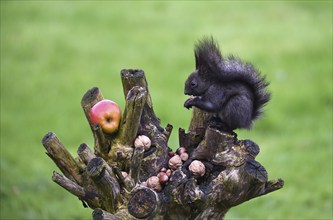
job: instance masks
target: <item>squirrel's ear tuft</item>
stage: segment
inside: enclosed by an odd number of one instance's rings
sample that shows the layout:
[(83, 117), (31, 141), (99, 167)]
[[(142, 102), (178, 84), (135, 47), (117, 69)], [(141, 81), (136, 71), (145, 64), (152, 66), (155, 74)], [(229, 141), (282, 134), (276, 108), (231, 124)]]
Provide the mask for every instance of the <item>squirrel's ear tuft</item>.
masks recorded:
[(212, 73), (220, 71), (219, 68), (219, 64), (222, 60), (223, 59), (218, 45), (214, 40), (212, 36), (210, 37), (204, 37), (195, 44), (194, 53), (195, 51), (195, 59), (196, 69), (201, 69), (203, 68)]

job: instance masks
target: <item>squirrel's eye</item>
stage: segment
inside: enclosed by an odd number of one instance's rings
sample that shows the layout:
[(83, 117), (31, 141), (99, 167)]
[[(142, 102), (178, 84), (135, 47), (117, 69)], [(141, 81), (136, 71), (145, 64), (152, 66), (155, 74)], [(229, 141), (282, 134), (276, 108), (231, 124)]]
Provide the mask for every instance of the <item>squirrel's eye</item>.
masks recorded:
[(196, 87), (197, 85), (198, 84), (194, 81), (191, 82), (191, 87)]

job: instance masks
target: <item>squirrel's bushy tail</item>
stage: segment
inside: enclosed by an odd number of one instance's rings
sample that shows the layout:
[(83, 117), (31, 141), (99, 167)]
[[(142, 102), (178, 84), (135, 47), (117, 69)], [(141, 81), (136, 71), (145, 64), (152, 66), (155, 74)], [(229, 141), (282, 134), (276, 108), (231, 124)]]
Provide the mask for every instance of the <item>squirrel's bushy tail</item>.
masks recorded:
[(254, 110), (252, 116), (254, 120), (260, 116), (262, 112), (262, 108), (270, 99), (271, 94), (267, 91), (268, 83), (263, 75), (249, 63), (242, 62), (241, 60), (234, 57), (235, 56), (231, 56), (227, 59), (222, 61), (219, 66), (222, 74), (221, 75), (222, 79), (226, 81), (239, 81), (243, 82), (249, 86), (252, 90), (254, 94)]
[(204, 74), (210, 75), (210, 77), (215, 78), (219, 81), (224, 82), (233, 82), (237, 81), (245, 84), (249, 86), (253, 92), (254, 98), (252, 119), (256, 119), (261, 115), (263, 106), (267, 103), (270, 99), (271, 94), (267, 90), (268, 83), (265, 78), (252, 64), (244, 62), (234, 56), (230, 56), (226, 59), (223, 58), (218, 45), (211, 36), (204, 38), (195, 45), (196, 68), (201, 70)]

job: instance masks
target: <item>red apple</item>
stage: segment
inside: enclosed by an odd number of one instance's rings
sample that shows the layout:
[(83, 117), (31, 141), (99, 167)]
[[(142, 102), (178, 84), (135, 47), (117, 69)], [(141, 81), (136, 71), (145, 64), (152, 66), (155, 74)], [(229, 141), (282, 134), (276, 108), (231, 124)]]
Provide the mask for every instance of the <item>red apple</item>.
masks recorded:
[(121, 111), (119, 106), (114, 102), (113, 101), (104, 99), (98, 102), (91, 108), (90, 113), (90, 120), (93, 126), (97, 124), (99, 124), (101, 127), (104, 133), (111, 134), (117, 131), (118, 129), (121, 118)]

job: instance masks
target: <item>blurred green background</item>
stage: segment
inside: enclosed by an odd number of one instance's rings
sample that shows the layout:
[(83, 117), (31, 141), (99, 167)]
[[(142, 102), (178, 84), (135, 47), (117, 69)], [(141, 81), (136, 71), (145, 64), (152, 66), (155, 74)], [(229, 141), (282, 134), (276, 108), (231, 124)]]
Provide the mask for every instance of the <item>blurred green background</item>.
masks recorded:
[(250, 201), (232, 209), (227, 214), (226, 219), (332, 219), (332, 1), (190, 1), (138, 2), (96, 1), (1, 1), (1, 196), (1, 219), (90, 219), (92, 210), (84, 209), (80, 201), (51, 181), (52, 170), (59, 170), (46, 155), (40, 139), (49, 131), (53, 131), (75, 156), (78, 145), (85, 142), (92, 146), (94, 141), (80, 105), (80, 101), (84, 93), (93, 86), (97, 86), (102, 90), (104, 97), (116, 101), (123, 109), (124, 101), (119, 73), (122, 68), (139, 68), (145, 70), (156, 114), (160, 117), (163, 126), (170, 122), (175, 128), (169, 144), (174, 148), (178, 146), (177, 133), (178, 127), (187, 128), (192, 113), (182, 106), (187, 97), (183, 93), (183, 83), (194, 67), (193, 44), (204, 35), (213, 35), (219, 43), (224, 54), (232, 53), (252, 63), (262, 71), (271, 83), (272, 100), (267, 107), (265, 115), (250, 131), (237, 131), (240, 139), (251, 139), (259, 144), (261, 151), (257, 159), (267, 169), (270, 179), (281, 177), (285, 180), (284, 189)]

